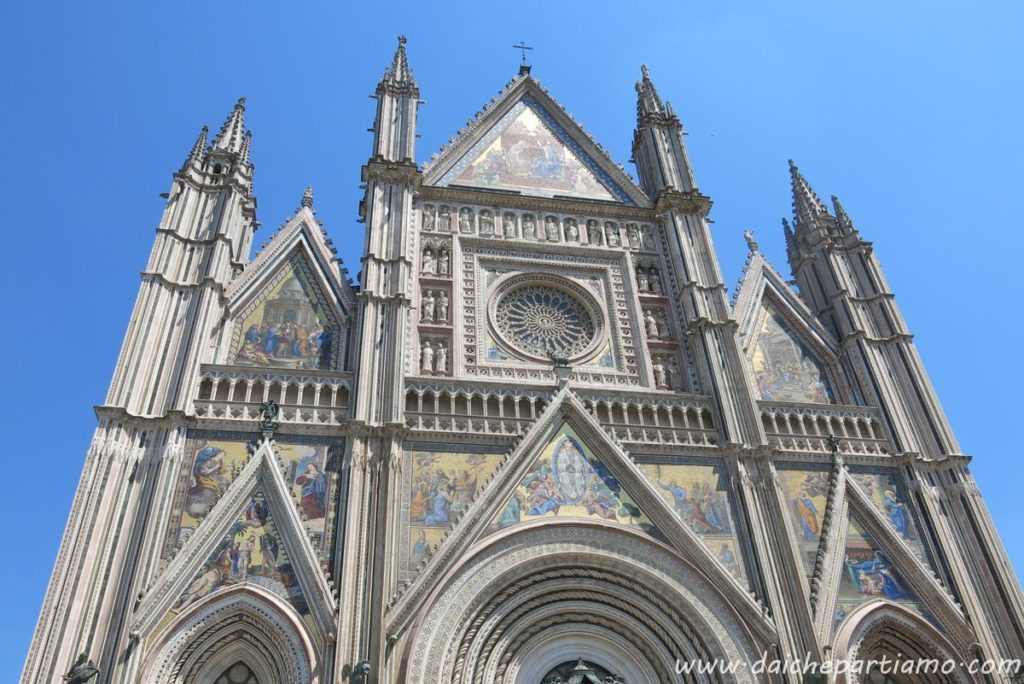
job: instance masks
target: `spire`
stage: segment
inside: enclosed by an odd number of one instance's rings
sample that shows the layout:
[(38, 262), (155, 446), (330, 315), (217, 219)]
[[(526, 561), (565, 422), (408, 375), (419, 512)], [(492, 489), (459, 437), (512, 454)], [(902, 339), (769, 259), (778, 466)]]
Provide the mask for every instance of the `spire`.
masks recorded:
[(213, 145), (213, 150), (223, 150), (234, 153), (239, 152), (243, 142), (244, 130), (245, 97), (239, 99), (214, 140)]
[(409, 67), (405, 48), (407, 40), (404, 35), (399, 35), (398, 44), (391, 66), (387, 68), (378, 88), (389, 88), (398, 90), (415, 89), (416, 85), (413, 73)]
[(641, 68), (642, 79), (637, 82), (635, 87), (638, 94), (637, 107), (637, 114), (638, 128), (650, 117), (662, 117), (670, 113), (664, 105), (650, 77), (648, 68), (645, 63)]
[(305, 208), (312, 208), (314, 195), (313, 194), (313, 190), (311, 186), (307, 186), (302, 197), (301, 202), (301, 206)]
[(812, 223), (814, 219), (823, 216), (829, 216), (829, 212), (822, 201), (799, 171), (793, 160), (789, 160), (789, 165), (791, 176), (794, 214), (798, 228), (805, 223)]
[(190, 163), (200, 161), (206, 150), (208, 133), (208, 126), (204, 125), (201, 130), (185, 162), (184, 166), (186, 166)]
[(242, 164), (247, 166), (250, 162), (251, 141), (252, 135), (251, 131), (246, 131), (243, 137), (241, 146), (239, 152), (239, 158)]
[(831, 199), (841, 234), (844, 235), (857, 234), (858, 232), (852, 221), (840, 202), (836, 195), (832, 195)]

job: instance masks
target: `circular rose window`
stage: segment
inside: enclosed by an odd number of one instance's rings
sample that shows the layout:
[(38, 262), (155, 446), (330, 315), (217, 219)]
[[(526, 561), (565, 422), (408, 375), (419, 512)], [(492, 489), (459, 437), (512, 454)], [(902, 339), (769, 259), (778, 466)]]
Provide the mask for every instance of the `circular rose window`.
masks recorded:
[(557, 287), (532, 279), (524, 281), (517, 278), (498, 289), (491, 313), (493, 324), (503, 342), (524, 355), (545, 360), (553, 356), (568, 359), (578, 359), (593, 350), (601, 332), (601, 316), (596, 304), (580, 288), (570, 287), (579, 293), (571, 293), (568, 287)]

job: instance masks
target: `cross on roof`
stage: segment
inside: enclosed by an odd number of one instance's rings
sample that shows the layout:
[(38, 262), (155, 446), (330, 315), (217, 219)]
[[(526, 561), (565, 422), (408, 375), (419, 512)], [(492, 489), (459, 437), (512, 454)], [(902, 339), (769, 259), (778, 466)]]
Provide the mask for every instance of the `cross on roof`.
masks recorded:
[(521, 61), (522, 66), (527, 64), (526, 51), (534, 49), (531, 47), (526, 45), (524, 41), (520, 41), (519, 43), (512, 46), (514, 48), (520, 50), (522, 54)]

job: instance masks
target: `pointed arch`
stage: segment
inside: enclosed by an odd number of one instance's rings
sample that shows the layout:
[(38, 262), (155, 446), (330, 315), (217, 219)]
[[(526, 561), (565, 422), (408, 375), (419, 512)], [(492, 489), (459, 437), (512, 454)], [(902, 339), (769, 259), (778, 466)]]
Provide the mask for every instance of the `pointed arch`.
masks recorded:
[(261, 682), (294, 682), (298, 684), (314, 684), (319, 681), (319, 665), (313, 643), (300, 618), (290, 606), (273, 594), (256, 586), (237, 586), (210, 596), (192, 606), (155, 637), (149, 660), (143, 668), (141, 680), (157, 684), (199, 684), (212, 681), (225, 670), (241, 660)]

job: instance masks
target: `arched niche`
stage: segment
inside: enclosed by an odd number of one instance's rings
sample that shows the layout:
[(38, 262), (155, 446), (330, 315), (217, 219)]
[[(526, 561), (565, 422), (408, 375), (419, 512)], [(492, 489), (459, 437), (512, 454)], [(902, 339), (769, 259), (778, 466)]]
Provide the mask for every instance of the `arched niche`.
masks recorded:
[(300, 684), (317, 684), (319, 669), (313, 644), (301, 619), (290, 606), (272, 593), (251, 585), (243, 585), (216, 592), (196, 603), (169, 625), (157, 636), (140, 680), (157, 684), (204, 684), (214, 681), (235, 663), (241, 661), (251, 670), (260, 683), (285, 682)]

